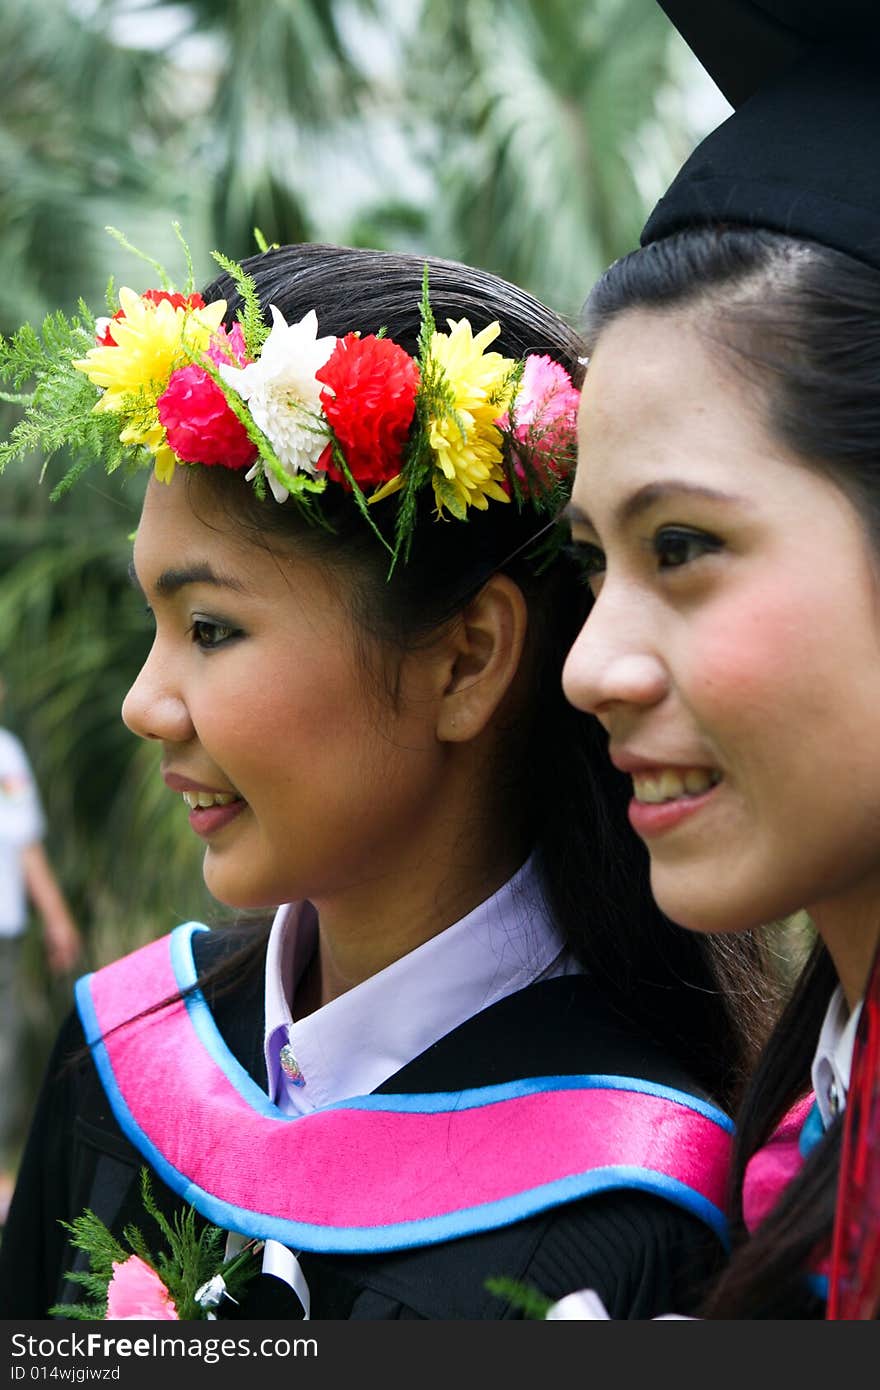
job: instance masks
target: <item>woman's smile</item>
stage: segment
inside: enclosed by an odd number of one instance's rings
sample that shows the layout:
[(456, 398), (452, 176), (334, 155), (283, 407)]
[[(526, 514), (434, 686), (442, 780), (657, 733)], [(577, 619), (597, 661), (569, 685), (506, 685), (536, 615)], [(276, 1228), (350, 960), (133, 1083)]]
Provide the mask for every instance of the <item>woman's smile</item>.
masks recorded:
[(162, 776), (169, 789), (180, 794), (190, 813), (189, 822), (194, 831), (205, 839), (233, 821), (248, 805), (236, 791), (215, 790), (167, 767), (163, 767)]
[(612, 745), (609, 750), (611, 760), (616, 767), (631, 778), (633, 794), (629, 807), (629, 818), (634, 830), (646, 839), (672, 828), (707, 804), (723, 776), (717, 768), (693, 762), (675, 762), (634, 753), (624, 747)]
[(190, 807), (189, 822), (194, 831), (203, 838), (208, 839), (228, 825), (247, 809), (247, 804), (242, 798), (222, 798), (205, 805), (201, 800), (193, 804), (184, 793), (184, 799)]
[(654, 777), (634, 777), (634, 795), (629, 805), (629, 820), (635, 831), (647, 840), (676, 828), (712, 804), (719, 786), (719, 779), (713, 780), (705, 769), (693, 770), (683, 777), (677, 772), (668, 769)]

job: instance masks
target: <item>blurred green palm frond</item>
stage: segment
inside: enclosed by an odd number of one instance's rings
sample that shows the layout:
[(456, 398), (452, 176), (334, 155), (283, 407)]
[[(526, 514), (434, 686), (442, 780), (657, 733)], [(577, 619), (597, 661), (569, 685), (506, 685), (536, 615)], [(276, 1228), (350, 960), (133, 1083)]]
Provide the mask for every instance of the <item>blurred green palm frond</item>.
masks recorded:
[[(180, 22), (168, 57), (189, 50), (199, 55), (181, 81), (195, 84), (198, 96), (187, 122), (185, 156), (189, 177), (209, 175), (209, 214), (216, 244), (236, 259), (254, 252), (253, 227), (263, 227), (270, 240), (293, 241), (319, 238), (321, 217), (314, 179), (334, 131), (357, 115), (368, 88), (363, 70), (344, 35), (345, 18), (355, 10), (373, 11), (369, 0), (343, 5), (334, 0), (247, 0), (191, 0), (187, 5), (142, 3), (124, 6), (130, 26), (172, 15)], [(105, 0), (103, 9), (111, 13), (121, 7)]]
[[(639, 177), (646, 160), (662, 162), (661, 178), (674, 172), (678, 131), (670, 130), (666, 140), (656, 122), (658, 94), (670, 80), (670, 26), (658, 7), (639, 0), (593, 0), (592, 4), (572, 5), (565, 0), (474, 0), (463, 6), (425, 0), (411, 89), (423, 91), (423, 108), (433, 99), (438, 195), (434, 218), (427, 223), (464, 260), (487, 265), (530, 289), (564, 312), (576, 314), (594, 277), (613, 259), (636, 244), (646, 210)], [(442, 73), (442, 79), (429, 82), (428, 72)]]
[(169, 227), (175, 211), (195, 213), (197, 193), (180, 178), (170, 143), (175, 124), (165, 109), (162, 55), (121, 50), (95, 22), (87, 23), (63, 0), (42, 0), (38, 10), (27, 0), (4, 0), (0, 13), (0, 328), (7, 332), (25, 320), (38, 321), (49, 308), (73, 309), (80, 294), (101, 306), (108, 272), (126, 264), (123, 253), (109, 243), (102, 229), (125, 209), (125, 226), (135, 240), (145, 234), (145, 244), (170, 248), (174, 241)]

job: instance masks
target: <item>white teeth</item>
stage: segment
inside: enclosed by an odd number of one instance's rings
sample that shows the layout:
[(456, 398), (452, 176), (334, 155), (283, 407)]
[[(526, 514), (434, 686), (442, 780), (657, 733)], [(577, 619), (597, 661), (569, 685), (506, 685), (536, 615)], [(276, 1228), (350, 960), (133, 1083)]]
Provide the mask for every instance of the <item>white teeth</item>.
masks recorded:
[(204, 791), (184, 791), (182, 796), (187, 806), (191, 809), (212, 807), (216, 805), (225, 806), (237, 799), (235, 795), (230, 793), (216, 793)]
[(708, 790), (720, 780), (720, 773), (703, 767), (683, 770), (664, 769), (653, 774), (633, 774), (633, 781), (635, 798), (640, 802), (656, 804), (687, 795), (697, 795)]

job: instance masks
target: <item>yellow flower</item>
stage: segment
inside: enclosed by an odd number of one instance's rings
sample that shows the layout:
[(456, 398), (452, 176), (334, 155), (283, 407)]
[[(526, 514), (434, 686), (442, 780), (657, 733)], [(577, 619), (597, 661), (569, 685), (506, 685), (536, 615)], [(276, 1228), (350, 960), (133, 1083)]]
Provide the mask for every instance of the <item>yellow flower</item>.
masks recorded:
[(450, 334), (435, 332), (431, 339), (429, 357), (441, 368), (443, 381), (449, 393), (448, 404), (436, 407), (429, 420), (429, 437), (436, 464), (433, 486), (440, 515), (446, 505), (455, 516), (463, 517), (469, 505), (485, 510), (490, 499), (509, 502), (509, 495), (502, 487), (505, 477), (502, 465), (502, 433), (494, 422), (508, 408), (515, 388), (511, 376), (515, 363), (496, 352), (485, 353), (485, 348), (500, 334), (500, 324), (494, 321), (474, 337), (469, 320), (448, 320)]
[(155, 455), (155, 475), (160, 482), (171, 483), (177, 459), (173, 451), (166, 442), (166, 431), (159, 421), (154, 408), (149, 414), (153, 420), (152, 424), (145, 418), (144, 423), (131, 424), (121, 431), (119, 439), (124, 444), (142, 445)]
[(95, 409), (103, 411), (121, 411), (126, 399), (136, 396), (153, 404), (163, 392), (173, 371), (188, 360), (181, 349), (185, 327), (187, 344), (197, 350), (204, 350), (219, 327), (226, 309), (225, 301), (217, 301), (203, 309), (189, 310), (174, 306), (167, 300), (154, 303), (123, 287), (118, 296), (125, 317), (114, 320), (112, 330), (117, 345), (96, 347), (72, 364), (105, 391)]
[(116, 346), (96, 346), (72, 365), (103, 390), (94, 410), (134, 415), (120, 435), (122, 443), (143, 445), (156, 455), (157, 472), (167, 481), (173, 472), (174, 456), (165, 443), (165, 431), (159, 423), (155, 407), (174, 370), (189, 361), (183, 346), (185, 336), (187, 348), (202, 351), (208, 347), (223, 318), (226, 308), (225, 301), (217, 301), (201, 309), (176, 308), (167, 299), (155, 303), (124, 287), (119, 291), (119, 302), (125, 316), (113, 320), (112, 331)]

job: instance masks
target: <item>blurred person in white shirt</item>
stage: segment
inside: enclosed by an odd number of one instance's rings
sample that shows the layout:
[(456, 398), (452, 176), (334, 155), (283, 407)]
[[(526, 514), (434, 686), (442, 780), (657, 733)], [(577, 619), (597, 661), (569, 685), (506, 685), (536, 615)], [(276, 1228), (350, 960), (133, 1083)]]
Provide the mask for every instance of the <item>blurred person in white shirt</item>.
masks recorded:
[[(20, 1036), (22, 1024), (20, 970), (21, 955), (31, 904), (41, 920), (48, 968), (54, 976), (70, 972), (81, 954), (81, 938), (44, 847), (45, 819), (32, 769), (21, 741), (7, 729), (0, 727), (0, 1221), (4, 1220), (14, 1179), (13, 1171), (21, 1121)], [(0, 677), (0, 709), (6, 689)]]

